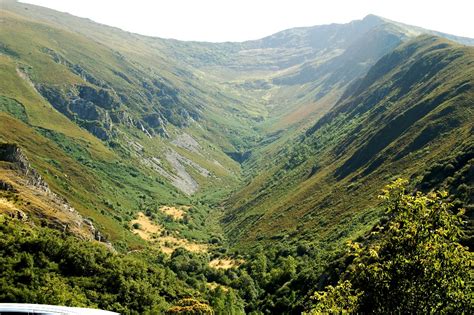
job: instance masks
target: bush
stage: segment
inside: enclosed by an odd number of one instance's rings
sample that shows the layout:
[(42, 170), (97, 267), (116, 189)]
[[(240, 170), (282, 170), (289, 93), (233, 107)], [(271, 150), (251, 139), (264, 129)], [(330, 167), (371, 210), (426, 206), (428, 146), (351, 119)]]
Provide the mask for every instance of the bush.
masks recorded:
[(132, 225), (133, 229), (141, 229), (141, 224), (139, 223), (135, 223)]
[(471, 266), (473, 254), (458, 243), (461, 233), (463, 211), (456, 215), (451, 212), (452, 204), (446, 201), (447, 194), (443, 192), (407, 194), (405, 188), (407, 181), (397, 180), (383, 190), (381, 198), (386, 201), (385, 207), (390, 220), (385, 224), (374, 229), (367, 244), (354, 243), (350, 244), (350, 254), (353, 260), (336, 286), (328, 286), (325, 291), (315, 293), (313, 299), (317, 302), (310, 313), (332, 312), (383, 313), (419, 313), (426, 314), (435, 313), (466, 314), (473, 313), (472, 302), (473, 294), (471, 284)]

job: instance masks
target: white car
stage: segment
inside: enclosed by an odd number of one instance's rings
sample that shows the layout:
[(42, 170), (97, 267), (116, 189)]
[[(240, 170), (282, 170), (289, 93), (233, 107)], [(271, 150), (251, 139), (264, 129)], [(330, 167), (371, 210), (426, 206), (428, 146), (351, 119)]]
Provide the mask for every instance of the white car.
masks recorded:
[(50, 305), (32, 304), (10, 303), (0, 303), (0, 315), (4, 315), (8, 314), (11, 315), (21, 315), (25, 314), (38, 315), (120, 315), (118, 313), (96, 309), (74, 307), (70, 307)]

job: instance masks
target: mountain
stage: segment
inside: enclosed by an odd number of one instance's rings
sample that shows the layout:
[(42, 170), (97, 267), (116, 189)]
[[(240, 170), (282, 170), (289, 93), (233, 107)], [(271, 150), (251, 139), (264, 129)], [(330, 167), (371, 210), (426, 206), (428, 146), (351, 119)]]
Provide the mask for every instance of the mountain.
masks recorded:
[[(225, 215), (226, 228), (233, 237), (241, 242), (259, 239), (314, 238), (322, 242), (345, 240), (348, 235), (360, 233), (365, 224), (377, 219), (377, 202), (374, 198), (382, 182), (400, 176), (411, 178), (424, 188), (436, 186), (427, 183), (427, 177), (436, 177), (437, 184), (447, 180), (455, 191), (462, 185), (472, 186), (472, 120), (469, 115), (473, 93), (473, 49), (435, 37), (425, 35), (411, 40), (384, 56), (360, 79), (352, 83), (332, 109), (302, 135), (275, 152), (266, 152), (254, 158), (258, 161), (248, 162), (253, 165), (266, 165), (265, 171), (254, 177), (255, 169), (251, 170), (247, 186), (230, 198), (228, 207), (233, 209)], [(441, 161), (450, 161), (455, 164), (447, 170), (433, 169), (431, 165)], [(461, 194), (472, 210), (472, 199), (467, 191)], [(278, 159), (268, 158), (277, 155)]]
[[(307, 309), (308, 294), (326, 282), (330, 263), (339, 259), (344, 242), (365, 236), (383, 216), (381, 203), (376, 197), (381, 187), (398, 177), (410, 178), (412, 191), (448, 190), (456, 207), (465, 207), (469, 223), (463, 243), (472, 248), (473, 124), (471, 120), (474, 77), (474, 40), (409, 26), (373, 15), (348, 23), (289, 29), (258, 40), (220, 43), (192, 42), (143, 36), (56, 11), (11, 0), (0, 0), (0, 219), (3, 223), (5, 268), (0, 300), (67, 304), (105, 308), (126, 313), (161, 312), (186, 308), (214, 309), (218, 314), (253, 312), (294, 313)], [(52, 290), (51, 301), (37, 293), (54, 286), (76, 294), (62, 295), (60, 290)], [(111, 278), (123, 279), (113, 287), (106, 286)], [(24, 277), (28, 269), (35, 277)], [(85, 259), (73, 255), (77, 250)], [(133, 266), (128, 274), (126, 264)]]

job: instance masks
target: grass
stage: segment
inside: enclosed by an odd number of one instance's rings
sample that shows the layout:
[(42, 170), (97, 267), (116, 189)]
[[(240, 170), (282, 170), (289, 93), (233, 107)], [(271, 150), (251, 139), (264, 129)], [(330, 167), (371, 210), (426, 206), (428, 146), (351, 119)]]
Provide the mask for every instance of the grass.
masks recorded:
[[(0, 91), (3, 119), (14, 125), (15, 134), (2, 127), (2, 140), (20, 142), (33, 156), (32, 161), (59, 192), (76, 204), (84, 215), (90, 217), (115, 240), (131, 239), (136, 246), (141, 245), (125, 226), (139, 211), (154, 210), (161, 205), (191, 205), (195, 213), (189, 226), (167, 221), (168, 228), (177, 230), (191, 238), (203, 240), (213, 233), (221, 233), (217, 220), (222, 216), (221, 206), (226, 207), (225, 228), (232, 241), (248, 245), (258, 240), (297, 238), (299, 231), (316, 240), (343, 240), (351, 237), (370, 225), (376, 216), (370, 216), (377, 203), (371, 196), (393, 176), (413, 174), (457, 145), (452, 139), (457, 136), (465, 137), (469, 126), (460, 114), (450, 114), (457, 121), (456, 129), (438, 117), (436, 109), (396, 135), (392, 128), (380, 129), (394, 119), (409, 121), (396, 114), (412, 109), (411, 102), (416, 100), (420, 106), (450, 90), (461, 88), (460, 83), (473, 81), (469, 71), (454, 71), (470, 65), (472, 49), (423, 37), (414, 42), (412, 58), (441, 66), (433, 73), (421, 63), (397, 57), (408, 53), (408, 45), (377, 64), (361, 84), (366, 88), (357, 92), (357, 86), (350, 86), (343, 99), (337, 100), (347, 85), (324, 81), (338, 70), (327, 63), (330, 71), (312, 81), (294, 85), (280, 83), (304, 70), (306, 65), (291, 64), (304, 50), (292, 50), (274, 60), (270, 50), (255, 50), (254, 43), (213, 45), (204, 43), (183, 43), (139, 36), (45, 9), (24, 10), (23, 5), (7, 4), (5, 12), (5, 22), (0, 34), (4, 54), (0, 55)], [(170, 123), (165, 126), (171, 139), (148, 136), (123, 122), (115, 123), (112, 141), (101, 142), (60, 113), (44, 100), (31, 83), (51, 87), (65, 95), (76, 91), (78, 85), (96, 86), (94, 80), (104, 83), (103, 87), (125, 96), (118, 110), (135, 121), (152, 112), (169, 112)], [(187, 197), (143, 163), (143, 158), (159, 158), (167, 172), (174, 173), (173, 167), (166, 160), (166, 153), (170, 148), (210, 171), (214, 176), (203, 177), (190, 167), (185, 168), (199, 184), (201, 189), (193, 196)], [(182, 132), (186, 132), (201, 144), (202, 154), (196, 154), (169, 143)], [(435, 145), (441, 138), (420, 136), (424, 126), (445, 124), (443, 146)], [(439, 111), (451, 107), (455, 113), (462, 113), (470, 107), (466, 100), (450, 98), (449, 102), (440, 102)], [(240, 165), (223, 152), (244, 152), (251, 151), (251, 158)], [(309, 134), (303, 132), (326, 112), (322, 120), (331, 122)], [(183, 117), (182, 108), (196, 117), (186, 126), (178, 126)], [(323, 64), (337, 57), (333, 50), (319, 60)], [(166, 98), (155, 96), (161, 93), (176, 96), (170, 104)], [(80, 66), (87, 75), (77, 75), (72, 66)], [(131, 144), (136, 141), (144, 148), (139, 153)], [(421, 80), (420, 73), (429, 74), (430, 80)], [(165, 221), (166, 217), (156, 213), (157, 219)], [(307, 64), (318, 67), (317, 59)], [(417, 148), (410, 149), (416, 138)], [(161, 85), (150, 88), (157, 80)], [(473, 96), (458, 92), (468, 99)], [(351, 219), (358, 223), (351, 228)]]
[[(202, 257), (206, 268), (211, 259), (219, 270), (204, 271), (209, 278), (222, 277), (225, 284), (234, 283), (243, 296), (259, 295), (258, 299), (248, 302), (257, 311), (290, 306), (294, 289), (303, 297), (315, 282), (326, 266), (344, 247), (345, 242), (365, 235), (382, 215), (377, 196), (380, 188), (398, 176), (413, 178), (413, 187), (428, 189), (442, 186), (455, 193), (459, 205), (469, 199), (469, 158), (474, 144), (472, 114), (474, 49), (431, 37), (421, 37), (402, 46), (376, 63), (365, 76), (355, 83), (350, 78), (361, 66), (333, 67), (332, 58), (343, 52), (342, 48), (311, 57), (307, 45), (287, 50), (261, 48), (267, 41), (238, 44), (184, 43), (135, 35), (64, 14), (9, 1), (3, 8), (0, 41), (0, 142), (18, 143), (39, 172), (58, 195), (65, 198), (83, 217), (91, 221), (120, 252), (142, 254), (155, 265), (158, 260), (177, 262), (176, 273), (183, 272), (179, 261), (186, 259), (192, 266)], [(60, 113), (36, 90), (43, 86), (53, 91), (66, 103), (74, 101), (82, 85), (106, 91), (121, 103), (107, 112), (112, 121), (80, 120), (67, 109)], [(68, 217), (44, 198), (39, 198), (25, 185), (18, 194), (0, 192), (0, 208), (11, 212), (23, 208), (38, 217), (46, 215), (45, 222), (70, 222)], [(148, 159), (158, 159), (166, 173), (176, 174), (176, 170), (166, 157), (171, 150), (211, 172), (208, 178), (187, 164), (184, 168), (200, 186), (195, 195), (187, 196), (146, 163)], [(145, 118), (151, 115), (159, 115), (167, 134), (150, 136), (141, 130), (140, 123), (151, 132)], [(253, 280), (253, 252), (267, 255), (271, 267)], [(109, 121), (111, 138), (101, 141), (80, 126), (104, 125)], [(172, 143), (185, 132), (199, 143), (199, 154)], [(11, 170), (11, 164), (0, 162), (0, 178), (21, 185), (23, 178)], [(157, 254), (158, 249), (170, 254), (177, 246), (206, 253), (191, 254), (180, 250), (175, 258)], [(249, 152), (249, 158), (239, 163), (229, 157)], [(198, 287), (195, 277), (204, 276), (202, 272), (183, 279)], [(232, 265), (241, 263), (243, 268), (226, 270)], [(372, 60), (360, 60), (368, 70)], [(291, 274), (290, 278), (281, 277), (284, 268)], [(340, 81), (329, 81), (340, 71)], [(317, 76), (319, 65), (328, 70)], [(291, 63), (305, 55), (301, 64)]]
[[(472, 141), (472, 137), (467, 130), (472, 130), (473, 124), (467, 117), (473, 93), (472, 88), (460, 88), (474, 81), (472, 68), (473, 52), (471, 48), (448, 44), (443, 40), (423, 37), (414, 42), (418, 45), (413, 60), (404, 59), (400, 65), (395, 64), (374, 83), (366, 87), (362, 95), (349, 96), (339, 102), (329, 115), (333, 115), (305, 137), (288, 142), (282, 148), (268, 146), (254, 154), (244, 167), (247, 173), (247, 184), (230, 198), (226, 206), (232, 209), (224, 219), (226, 230), (241, 248), (250, 248), (257, 240), (268, 244), (277, 239), (283, 242), (294, 243), (296, 239), (310, 239), (336, 245), (367, 231), (378, 218), (376, 194), (380, 186), (398, 176), (409, 177), (420, 173), (436, 161)], [(427, 64), (440, 60), (451, 60), (427, 80), (415, 81), (409, 92), (400, 96), (396, 86), (408, 82), (403, 76), (412, 73), (423, 76), (417, 68), (421, 61)], [(406, 123), (413, 118), (417, 119), (403, 131), (392, 137), (385, 133), (384, 127), (391, 122), (397, 122), (397, 116)], [(410, 119), (402, 117), (418, 104), (423, 105), (440, 99), (429, 112), (417, 117), (410, 113)], [(381, 142), (376, 138), (391, 139), (388, 144), (372, 155), (353, 161), (358, 152), (366, 153), (375, 146), (369, 141)], [(416, 144), (427, 126), (437, 131), (421, 144)], [(353, 113), (360, 109), (357, 105), (372, 102), (371, 108), (366, 112)], [(390, 92), (374, 102), (370, 96), (383, 95), (380, 91)], [(343, 177), (337, 175), (342, 168), (352, 170)], [(276, 153), (281, 158), (277, 161), (270, 158)], [(392, 131), (400, 130), (400, 126), (392, 126)], [(399, 50), (408, 49), (410, 43)]]
[[(176, 65), (162, 69), (165, 63), (156, 66), (157, 54), (147, 41), (140, 41), (144, 53), (138, 56), (117, 41), (107, 46), (80, 34), (39, 19), (12, 10), (2, 11), (3, 20), (0, 35), (4, 55), (0, 55), (0, 104), (1, 112), (0, 139), (5, 142), (15, 142), (20, 144), (30, 158), (32, 163), (49, 183), (53, 190), (66, 198), (84, 217), (88, 218), (111, 240), (118, 244), (123, 243), (128, 247), (142, 246), (142, 242), (130, 232), (127, 224), (136, 213), (145, 207), (160, 204), (168, 205), (197, 203), (194, 223), (191, 230), (178, 226), (189, 238), (209, 239), (208, 230), (219, 231), (215, 219), (210, 227), (203, 227), (202, 222), (206, 221), (211, 210), (202, 204), (200, 197), (190, 200), (155, 173), (140, 162), (141, 157), (129, 147), (124, 137), (116, 137), (116, 149), (112, 149), (53, 108), (38, 92), (35, 87), (41, 85), (52, 87), (60, 91), (64, 95), (73, 90), (75, 85), (91, 85), (71, 70), (71, 65), (79, 65), (91, 76), (112, 86), (116, 91), (129, 95), (133, 101), (128, 109), (132, 118), (156, 105), (146, 101), (140, 81), (144, 78), (149, 81), (159, 73), (163, 80), (184, 91), (181, 101), (189, 108), (199, 97), (204, 103), (212, 99), (202, 91), (219, 89), (200, 85), (192, 87), (175, 73)], [(201, 184), (203, 192), (212, 191), (206, 199), (212, 199), (222, 181), (231, 186), (235, 184), (234, 174), (238, 172), (238, 166), (217, 147), (202, 138), (212, 134), (211, 140), (223, 129), (217, 123), (214, 132), (202, 132), (200, 128), (194, 128), (190, 133), (206, 144), (203, 157), (191, 155), (183, 149), (180, 153), (211, 170), (216, 175), (215, 182), (207, 181), (194, 174)], [(170, 144), (158, 137), (150, 140), (142, 133), (118, 126), (118, 130), (130, 139), (141, 142), (147, 155), (163, 158)], [(179, 132), (171, 124), (168, 128), (172, 133)], [(121, 73), (128, 77), (128, 82), (115, 73)], [(216, 166), (211, 160), (217, 160), (223, 167)], [(194, 89), (194, 96), (187, 95)], [(216, 115), (216, 122), (223, 119)], [(220, 101), (212, 100), (212, 105)], [(116, 52), (119, 45), (121, 53)], [(240, 128), (236, 123), (234, 129)]]

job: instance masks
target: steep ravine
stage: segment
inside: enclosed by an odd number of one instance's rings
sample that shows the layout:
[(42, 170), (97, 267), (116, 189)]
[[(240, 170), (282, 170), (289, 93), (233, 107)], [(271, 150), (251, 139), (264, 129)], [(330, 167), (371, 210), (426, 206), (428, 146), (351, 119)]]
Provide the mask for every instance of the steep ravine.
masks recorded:
[(59, 12), (11, 0), (0, 0), (2, 23), (0, 30), (0, 219), (1, 263), (0, 300), (91, 306), (131, 314), (162, 314), (197, 308), (206, 314), (295, 314), (307, 310), (313, 302), (310, 295), (336, 280), (352, 258), (344, 256), (347, 241), (369, 242), (371, 231), (385, 214), (378, 195), (382, 187), (400, 177), (409, 179), (408, 191), (427, 192), (441, 188), (448, 191), (455, 208), (466, 207), (465, 220), (470, 222), (462, 243), (472, 247), (473, 136), (474, 54), (472, 40), (444, 34), (418, 36), (429, 31), (370, 15), (354, 22), (285, 30), (259, 40), (237, 43), (186, 42), (141, 36)]

